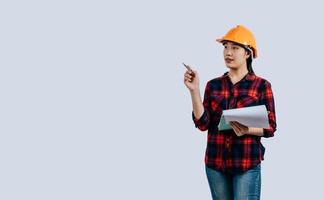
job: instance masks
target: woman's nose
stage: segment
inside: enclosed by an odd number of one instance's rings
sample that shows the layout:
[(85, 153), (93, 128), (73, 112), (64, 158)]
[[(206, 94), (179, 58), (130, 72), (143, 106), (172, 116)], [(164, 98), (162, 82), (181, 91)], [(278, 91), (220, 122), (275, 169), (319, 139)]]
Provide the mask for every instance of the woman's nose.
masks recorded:
[(225, 50), (225, 55), (227, 56), (231, 56), (232, 54), (233, 53), (229, 50)]

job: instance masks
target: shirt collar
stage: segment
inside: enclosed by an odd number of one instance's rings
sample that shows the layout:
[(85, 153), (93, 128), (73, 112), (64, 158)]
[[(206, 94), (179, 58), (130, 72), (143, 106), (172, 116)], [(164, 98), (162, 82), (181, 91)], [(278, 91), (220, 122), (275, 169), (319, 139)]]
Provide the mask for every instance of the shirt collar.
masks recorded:
[[(241, 80), (241, 81), (245, 79), (249, 81), (253, 81), (254, 80), (256, 75), (252, 72), (248, 72)], [(227, 72), (223, 74), (224, 79), (226, 77), (228, 77), (229, 79), (228, 73), (230, 72)]]

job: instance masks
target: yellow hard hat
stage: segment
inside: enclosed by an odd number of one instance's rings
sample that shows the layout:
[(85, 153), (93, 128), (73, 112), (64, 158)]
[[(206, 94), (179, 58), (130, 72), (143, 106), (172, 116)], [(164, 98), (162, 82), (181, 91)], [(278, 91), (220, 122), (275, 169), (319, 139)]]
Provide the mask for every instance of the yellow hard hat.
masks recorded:
[(221, 38), (216, 40), (217, 41), (221, 43), (222, 43), (225, 41), (231, 41), (242, 45), (252, 50), (253, 56), (253, 58), (256, 58), (258, 56), (258, 52), (256, 46), (256, 42), (255, 38), (250, 30), (249, 30), (245, 27), (241, 25), (237, 25), (237, 26), (229, 30), (226, 34), (226, 35)]

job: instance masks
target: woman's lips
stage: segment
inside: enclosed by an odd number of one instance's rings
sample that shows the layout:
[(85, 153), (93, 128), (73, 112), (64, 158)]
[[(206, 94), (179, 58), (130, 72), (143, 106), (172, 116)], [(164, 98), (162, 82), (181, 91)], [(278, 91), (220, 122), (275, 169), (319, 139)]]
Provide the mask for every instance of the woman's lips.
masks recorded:
[(225, 61), (228, 63), (233, 62), (231, 61), (235, 61), (234, 60), (230, 58), (226, 58)]

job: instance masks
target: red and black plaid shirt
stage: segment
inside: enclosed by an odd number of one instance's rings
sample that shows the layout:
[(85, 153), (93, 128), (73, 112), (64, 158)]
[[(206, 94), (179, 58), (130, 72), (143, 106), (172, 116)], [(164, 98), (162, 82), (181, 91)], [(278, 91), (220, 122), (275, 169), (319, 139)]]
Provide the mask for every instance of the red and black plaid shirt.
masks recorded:
[(265, 105), (268, 111), (268, 115), (270, 126), (268, 129), (264, 129), (264, 133), (263, 137), (273, 137), (276, 130), (276, 124), (275, 107), (273, 95), (270, 82), (262, 78), (257, 76), (253, 73), (249, 73), (237, 83), (233, 85), (228, 75), (228, 71), (222, 76), (211, 80), (207, 83), (205, 91), (203, 103), (204, 107), (204, 112), (200, 119), (196, 119), (192, 112), (192, 116), (196, 127), (203, 131), (208, 130), (207, 147), (205, 157), (205, 163), (207, 167), (226, 172), (242, 172), (252, 168), (260, 163), (264, 158), (265, 149), (261, 143), (261, 137), (252, 135), (244, 135), (240, 137), (236, 136), (233, 130), (219, 131), (218, 126), (223, 110), (260, 105)]

